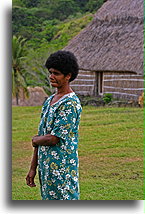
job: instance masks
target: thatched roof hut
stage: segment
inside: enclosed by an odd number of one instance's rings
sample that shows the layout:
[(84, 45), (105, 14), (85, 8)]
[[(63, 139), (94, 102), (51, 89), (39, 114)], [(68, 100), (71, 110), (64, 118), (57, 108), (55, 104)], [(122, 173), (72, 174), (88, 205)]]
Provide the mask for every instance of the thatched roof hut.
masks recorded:
[(122, 72), (135, 73), (139, 75), (143, 75), (143, 0), (109, 0), (103, 4), (103, 5), (96, 13), (93, 21), (78, 35), (72, 40), (65, 49), (73, 52), (76, 56), (78, 60), (79, 64), (80, 70), (84, 71), (107, 72)]
[(75, 53), (76, 57), (78, 58), (79, 64), (81, 70), (107, 71), (131, 71), (136, 72), (142, 74), (143, 72), (143, 0), (108, 0), (97, 12), (94, 19), (89, 26), (84, 29), (80, 34), (73, 39), (65, 49), (69, 50)]

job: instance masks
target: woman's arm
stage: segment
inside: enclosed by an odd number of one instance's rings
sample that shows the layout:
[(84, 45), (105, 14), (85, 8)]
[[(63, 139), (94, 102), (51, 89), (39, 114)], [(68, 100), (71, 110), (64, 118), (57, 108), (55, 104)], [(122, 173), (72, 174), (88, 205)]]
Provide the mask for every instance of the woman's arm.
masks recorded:
[(35, 146), (34, 151), (31, 163), (30, 169), (26, 177), (26, 181), (27, 185), (31, 187), (35, 187), (36, 185), (34, 181), (35, 175), (36, 175), (36, 171), (38, 163), (38, 147), (36, 147)]
[(48, 135), (40, 136), (37, 135), (33, 137), (32, 142), (33, 147), (42, 146), (54, 146), (59, 142), (59, 138), (50, 134), (46, 134)]

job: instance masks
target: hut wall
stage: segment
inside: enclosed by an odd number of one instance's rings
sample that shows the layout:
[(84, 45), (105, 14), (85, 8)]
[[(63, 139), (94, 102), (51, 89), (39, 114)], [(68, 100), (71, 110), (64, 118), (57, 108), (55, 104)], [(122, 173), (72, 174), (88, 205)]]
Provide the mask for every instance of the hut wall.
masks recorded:
[(144, 89), (144, 80), (142, 75), (133, 74), (125, 73), (124, 74), (118, 73), (113, 73), (107, 72), (109, 73), (105, 73), (103, 83), (103, 93), (109, 93), (113, 94), (113, 97), (121, 99), (130, 100), (138, 100), (138, 98), (142, 93)]
[[(112, 94), (114, 98), (120, 99), (131, 100), (138, 100), (139, 97), (142, 93), (144, 89), (144, 80), (143, 75), (136, 74), (124, 73), (112, 72), (114, 73), (108, 72), (104, 72), (102, 86), (103, 84), (103, 93), (99, 95), (102, 95), (106, 93), (110, 93)], [(80, 70), (77, 79), (72, 82), (71, 85), (72, 89), (78, 94), (83, 95), (96, 96), (96, 85), (97, 83), (96, 72)]]
[(91, 71), (86, 71), (80, 70), (78, 76), (71, 84), (72, 89), (78, 94), (82, 95), (86, 95), (86, 96), (88, 95), (93, 96), (94, 94), (95, 77), (95, 73)]

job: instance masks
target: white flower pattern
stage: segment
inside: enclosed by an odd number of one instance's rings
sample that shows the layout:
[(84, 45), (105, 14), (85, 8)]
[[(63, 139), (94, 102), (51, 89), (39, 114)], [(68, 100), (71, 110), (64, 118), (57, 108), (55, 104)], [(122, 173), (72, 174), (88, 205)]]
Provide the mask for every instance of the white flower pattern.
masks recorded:
[(80, 116), (82, 110), (80, 102), (78, 98), (74, 93), (70, 93), (51, 106), (50, 105), (51, 98), (55, 95), (53, 95), (46, 100), (42, 108), (41, 119), (38, 130), (38, 135), (44, 135), (50, 133), (60, 138), (59, 143), (52, 147), (50, 146), (39, 146), (38, 153), (39, 174), (42, 200), (78, 200), (79, 198), (78, 168), (79, 164), (78, 159), (78, 131)]

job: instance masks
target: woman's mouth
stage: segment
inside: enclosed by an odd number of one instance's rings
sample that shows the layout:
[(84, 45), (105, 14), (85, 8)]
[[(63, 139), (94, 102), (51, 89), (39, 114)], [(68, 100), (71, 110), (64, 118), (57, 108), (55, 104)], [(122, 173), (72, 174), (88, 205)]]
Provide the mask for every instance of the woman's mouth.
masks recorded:
[(52, 80), (49, 81), (52, 83), (56, 83), (56, 81)]
[(55, 81), (50, 81), (50, 83), (52, 86), (57, 84), (57, 82)]

